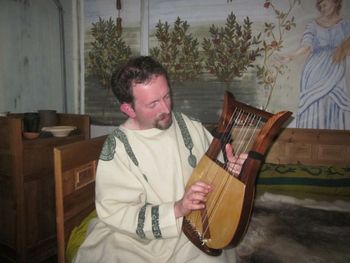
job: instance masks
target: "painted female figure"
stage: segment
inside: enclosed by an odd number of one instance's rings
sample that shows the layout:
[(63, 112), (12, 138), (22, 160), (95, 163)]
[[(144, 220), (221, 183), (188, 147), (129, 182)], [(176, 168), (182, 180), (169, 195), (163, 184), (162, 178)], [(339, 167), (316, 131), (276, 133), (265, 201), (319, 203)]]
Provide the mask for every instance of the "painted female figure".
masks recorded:
[(288, 54), (280, 55), (279, 59), (283, 62), (287, 62), (299, 55), (304, 54), (309, 54), (302, 72), (300, 84), (299, 106), (295, 124), (299, 128), (340, 129), (350, 129), (350, 97), (349, 90), (346, 83), (346, 58), (349, 54), (350, 46), (350, 20), (341, 17), (340, 13), (342, 2), (341, 0), (317, 0), (316, 6), (321, 15), (307, 25), (302, 39), (300, 48), (294, 52)]

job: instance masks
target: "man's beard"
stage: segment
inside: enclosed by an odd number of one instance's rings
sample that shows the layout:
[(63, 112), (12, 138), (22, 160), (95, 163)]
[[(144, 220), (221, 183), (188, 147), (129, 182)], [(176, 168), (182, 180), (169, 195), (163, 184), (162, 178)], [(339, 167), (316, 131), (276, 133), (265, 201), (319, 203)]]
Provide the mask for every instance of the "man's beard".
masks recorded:
[[(172, 124), (172, 120), (171, 113), (169, 114), (161, 114), (157, 119), (155, 122), (154, 127), (160, 129), (160, 130), (164, 130), (168, 129), (171, 125)], [(169, 120), (165, 123), (161, 123), (162, 120), (167, 116), (169, 115)]]

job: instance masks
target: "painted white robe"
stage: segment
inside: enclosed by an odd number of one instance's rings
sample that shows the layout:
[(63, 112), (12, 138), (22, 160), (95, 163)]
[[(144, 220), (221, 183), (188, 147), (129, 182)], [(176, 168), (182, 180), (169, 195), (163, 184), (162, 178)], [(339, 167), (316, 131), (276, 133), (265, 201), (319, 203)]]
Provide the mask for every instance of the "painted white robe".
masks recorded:
[(311, 22), (307, 27), (302, 40), (302, 45), (311, 47), (311, 53), (307, 59), (302, 74), (300, 84), (300, 96), (299, 107), (296, 120), (296, 127), (301, 128), (332, 129), (350, 129), (350, 96), (346, 81), (346, 59), (337, 64), (332, 63), (332, 57), (337, 47), (346, 39), (350, 36), (350, 20), (344, 18), (335, 25), (331, 27), (322, 27), (315, 21)]
[[(99, 218), (79, 250), (75, 258), (75, 262), (104, 262), (108, 263), (115, 262), (160, 262), (235, 262), (235, 253), (234, 249), (226, 250), (220, 257), (212, 257), (205, 254), (193, 245), (181, 231), (182, 218), (176, 219), (174, 212), (174, 203), (183, 197), (185, 185), (193, 170), (188, 161), (191, 145), (187, 135), (182, 135), (180, 128), (173, 115), (173, 124), (168, 130), (153, 129), (143, 130), (129, 130), (123, 127), (119, 127), (127, 137), (128, 143), (124, 143), (116, 137), (124, 135), (117, 130), (106, 140), (97, 169), (96, 188), (96, 208)], [(196, 156), (197, 162), (207, 149), (212, 138), (210, 134), (201, 124), (182, 115), (185, 121), (193, 143), (192, 154)]]

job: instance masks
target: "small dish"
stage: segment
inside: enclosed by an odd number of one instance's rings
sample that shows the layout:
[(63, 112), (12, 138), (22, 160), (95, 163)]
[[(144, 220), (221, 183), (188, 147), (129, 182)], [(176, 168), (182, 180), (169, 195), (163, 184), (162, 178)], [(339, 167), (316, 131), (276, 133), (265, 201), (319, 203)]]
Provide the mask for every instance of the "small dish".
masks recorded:
[(44, 127), (43, 126), (42, 131), (46, 132), (50, 132), (56, 137), (64, 137), (68, 136), (70, 132), (76, 129), (76, 127), (74, 126), (50, 126), (48, 127)]
[(38, 132), (23, 132), (23, 137), (27, 139), (35, 139), (39, 137), (40, 133)]

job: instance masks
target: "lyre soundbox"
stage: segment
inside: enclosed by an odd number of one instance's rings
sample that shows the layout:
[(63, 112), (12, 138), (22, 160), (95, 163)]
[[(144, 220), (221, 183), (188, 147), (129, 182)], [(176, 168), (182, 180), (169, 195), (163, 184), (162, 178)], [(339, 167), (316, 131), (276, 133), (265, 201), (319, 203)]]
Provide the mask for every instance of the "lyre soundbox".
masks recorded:
[[(208, 255), (217, 256), (221, 254), (223, 249), (236, 246), (244, 235), (249, 224), (254, 198), (256, 177), (264, 160), (265, 155), (282, 128), (293, 113), (287, 111), (283, 111), (273, 114), (253, 107), (236, 100), (231, 92), (226, 92), (224, 97), (223, 108), (218, 124), (213, 132), (214, 137), (207, 151), (195, 168), (187, 184), (186, 189), (198, 181), (203, 181), (213, 186), (213, 190), (208, 194), (205, 209), (197, 210), (184, 217), (182, 229), (191, 242)], [(236, 156), (242, 153), (247, 153), (248, 155), (239, 174), (232, 173), (225, 164), (226, 158), (224, 148), (227, 143), (231, 143)]]

